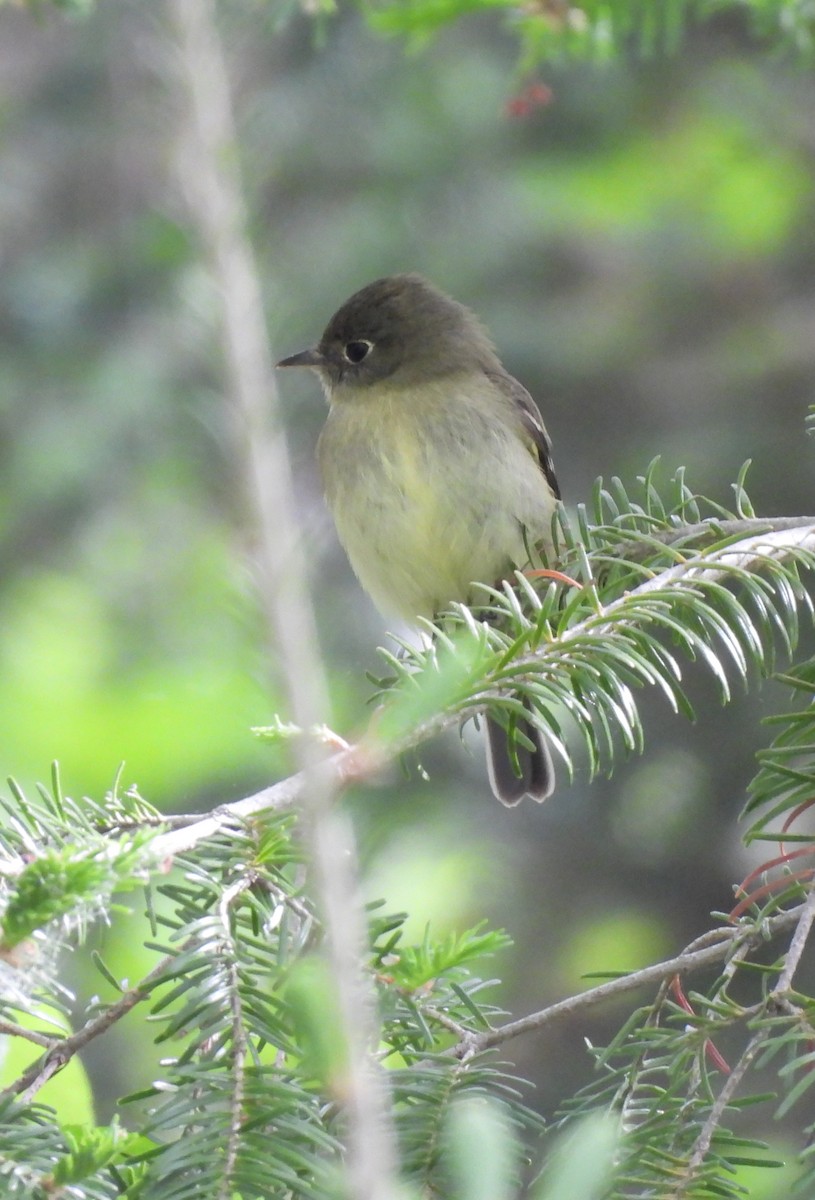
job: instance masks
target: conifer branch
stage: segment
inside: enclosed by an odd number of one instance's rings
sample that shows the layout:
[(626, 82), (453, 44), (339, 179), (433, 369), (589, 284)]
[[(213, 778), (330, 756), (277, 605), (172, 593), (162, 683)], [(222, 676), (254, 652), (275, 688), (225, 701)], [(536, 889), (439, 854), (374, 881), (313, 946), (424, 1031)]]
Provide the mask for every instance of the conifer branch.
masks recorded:
[(706, 541), (720, 541), (724, 539), (738, 538), (810, 527), (815, 527), (815, 516), (802, 515), (759, 518), (710, 518), (691, 524), (680, 524), (651, 532), (648, 537), (649, 544), (640, 543), (635, 540), (627, 541), (624, 524), (619, 530), (620, 542), (615, 547), (615, 554), (629, 561), (638, 561), (654, 548), (652, 543), (681, 547)]
[[(530, 654), (520, 654), (515, 662), (520, 671), (547, 661), (557, 664), (558, 649), (587, 636), (598, 639), (614, 629), (616, 621), (635, 622), (641, 618), (635, 607), (637, 599), (646, 599), (663, 588), (693, 587), (694, 583), (731, 582), (739, 571), (760, 572), (762, 562), (795, 557), (798, 553), (815, 554), (815, 518), (780, 518), (780, 527), (756, 533), (756, 520), (728, 521), (728, 538), (742, 531), (746, 536), (720, 550), (696, 552), (684, 562), (672, 564), (593, 615), (565, 630), (555, 643), (545, 643)], [(459, 724), (462, 719), (475, 714), (492, 697), (511, 695), (518, 682), (517, 674), (507, 683), (493, 683), (478, 691), (478, 698), (470, 706), (456, 707), (432, 715), (387, 744), (377, 738), (378, 717), (374, 718), (360, 742), (324, 759), (319, 768), (327, 785), (340, 788), (350, 779), (362, 781), (373, 776), (402, 753)], [(307, 778), (302, 770), (254, 794), (218, 808), (200, 820), (157, 836), (151, 843), (151, 852), (162, 858), (171, 858), (234, 826), (266, 812), (290, 809), (302, 802)], [(699, 526), (687, 526), (671, 531), (680, 539), (684, 530), (695, 531)]]
[(161, 960), (140, 983), (127, 990), (118, 1001), (90, 1020), (74, 1033), (66, 1037), (51, 1039), (45, 1054), (30, 1065), (16, 1081), (0, 1092), (0, 1103), (8, 1098), (17, 1096), (24, 1103), (29, 1103), (43, 1085), (63, 1068), (71, 1059), (94, 1039), (105, 1033), (135, 1007), (149, 996), (154, 984), (172, 964), (175, 957), (171, 955)]
[(601, 984), (584, 992), (557, 1002), (527, 1016), (486, 1031), (470, 1032), (453, 1047), (450, 1053), (457, 1057), (467, 1057), (506, 1042), (524, 1034), (539, 1031), (561, 1019), (574, 1017), (608, 1000), (645, 986), (652, 986), (670, 979), (675, 975), (697, 971), (727, 959), (734, 947), (760, 945), (765, 935), (776, 936), (799, 923), (805, 914), (807, 906), (801, 905), (769, 920), (761, 933), (746, 933), (742, 928), (712, 930), (705, 938), (713, 943), (700, 948), (687, 950), (679, 955)]
[(239, 1154), (246, 1088), (246, 1057), (249, 1044), (242, 1011), (237, 948), (231, 920), (231, 909), (253, 882), (251, 875), (246, 874), (224, 892), (219, 907), (219, 914), (223, 927), (223, 934), (228, 956), (227, 970), (231, 1023), (231, 1045), (230, 1050), (233, 1085), (229, 1099), (230, 1118), (223, 1172), (219, 1187), (218, 1200), (230, 1200), (234, 1193), (233, 1177)]

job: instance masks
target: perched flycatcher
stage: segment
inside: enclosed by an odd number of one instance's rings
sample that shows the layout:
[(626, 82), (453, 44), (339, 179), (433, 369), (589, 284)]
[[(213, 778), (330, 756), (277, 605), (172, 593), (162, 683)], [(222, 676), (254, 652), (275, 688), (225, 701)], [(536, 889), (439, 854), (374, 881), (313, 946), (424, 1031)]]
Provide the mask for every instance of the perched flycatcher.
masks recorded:
[[(316, 347), (281, 360), (279, 367), (310, 367), (318, 374), (329, 403), (329, 414), (317, 448), (326, 496), (340, 538), (360, 583), (382, 611), (413, 622), (418, 615), (432, 619), (452, 601), (470, 602), (474, 582), (495, 584), (528, 564), (528, 546), (551, 546), (551, 519), (560, 495), (551, 459), (550, 442), (537, 407), (524, 387), (503, 368), (486, 330), (472, 312), (414, 273), (378, 279), (348, 298), (331, 319)], [(489, 779), (496, 797), (508, 806), (528, 795), (541, 802), (553, 791), (554, 774), (550, 756), (538, 730), (529, 722), (520, 723), (534, 750), (517, 743), (517, 773), (503, 727), (487, 718)]]

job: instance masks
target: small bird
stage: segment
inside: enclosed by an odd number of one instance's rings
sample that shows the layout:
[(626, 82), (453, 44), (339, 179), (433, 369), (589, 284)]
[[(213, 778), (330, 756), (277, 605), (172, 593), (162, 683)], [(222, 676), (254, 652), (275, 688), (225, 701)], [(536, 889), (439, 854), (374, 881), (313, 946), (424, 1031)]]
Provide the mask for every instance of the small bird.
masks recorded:
[[(453, 601), (468, 603), (475, 582), (494, 584), (527, 565), (530, 545), (551, 549), (551, 519), (560, 497), (547, 433), (532, 397), (503, 367), (487, 332), (475, 314), (417, 274), (402, 274), (375, 280), (350, 297), (331, 318), (317, 346), (279, 361), (278, 367), (309, 367), (319, 375), (330, 408), (318, 445), (318, 456), (327, 500), (342, 544), (361, 584), (381, 611), (411, 621), (421, 616), (432, 619)], [(527, 795), (541, 802), (554, 790), (554, 769), (542, 735), (530, 721), (518, 724), (534, 749), (516, 743), (517, 767), (501, 724), (487, 717), (488, 776), (497, 799), (511, 807)]]

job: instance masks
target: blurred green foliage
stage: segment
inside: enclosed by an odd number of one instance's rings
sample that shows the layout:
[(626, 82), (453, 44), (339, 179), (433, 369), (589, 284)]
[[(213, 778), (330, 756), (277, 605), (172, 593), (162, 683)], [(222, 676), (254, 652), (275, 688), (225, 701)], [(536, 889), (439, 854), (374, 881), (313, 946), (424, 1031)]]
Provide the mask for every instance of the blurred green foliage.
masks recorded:
[(422, 46), (436, 31), (457, 20), (490, 9), (509, 10), (512, 30), (519, 39), (523, 53), (522, 61), (528, 66), (560, 57), (590, 58), (596, 61), (616, 57), (627, 51), (645, 56), (678, 51), (688, 28), (733, 9), (750, 19), (753, 34), (767, 39), (774, 48), (783, 47), (797, 54), (810, 55), (815, 37), (815, 20), (806, 0), (659, 0), (659, 4), (646, 0), (538, 0), (518, 8), (502, 0), (368, 0), (364, 6), (371, 27), (379, 33), (406, 35), (413, 46)]

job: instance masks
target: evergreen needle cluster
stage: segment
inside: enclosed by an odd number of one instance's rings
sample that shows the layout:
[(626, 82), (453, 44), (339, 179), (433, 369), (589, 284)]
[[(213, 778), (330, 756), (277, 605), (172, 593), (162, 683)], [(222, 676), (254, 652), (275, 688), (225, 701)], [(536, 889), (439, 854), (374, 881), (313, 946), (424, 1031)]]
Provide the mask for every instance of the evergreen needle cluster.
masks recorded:
[[(798, 706), (780, 717), (774, 743), (763, 753), (748, 805), (751, 838), (796, 846), (768, 858), (767, 871), (745, 884), (740, 907), (699, 942), (717, 974), (686, 989), (669, 964), (653, 997), (634, 1011), (610, 1046), (596, 1051), (597, 1079), (584, 1093), (563, 1103), (563, 1120), (605, 1114), (607, 1124), (579, 1126), (577, 1148), (557, 1155), (533, 1189), (538, 1200), (556, 1200), (589, 1149), (603, 1145), (602, 1173), (583, 1183), (587, 1197), (737, 1197), (744, 1163), (774, 1164), (755, 1140), (733, 1131), (744, 1106), (761, 1102), (804, 1113), (813, 1078), (810, 1066), (815, 999), (798, 990), (794, 978), (814, 918), (812, 846), (798, 825), (815, 792), (815, 664), (796, 657), (801, 619), (810, 617), (815, 521), (757, 519), (739, 477), (732, 512), (692, 494), (681, 473), (661, 487), (653, 464), (631, 497), (618, 480), (596, 488), (592, 508), (558, 520), (558, 579), (518, 577), (513, 586), (486, 590), (481, 609), (454, 608), (431, 639), (387, 657), (392, 668), (370, 736), (377, 762), (419, 746), (434, 733), (488, 708), (513, 731), (521, 710), (537, 722), (571, 768), (581, 745), (592, 773), (643, 744), (639, 699), (656, 686), (679, 714), (691, 715), (682, 675), (689, 658), (707, 665), (726, 703), (734, 676), (748, 683), (774, 670), (778, 652)], [(152, 1199), (342, 1196), (347, 1114), (344, 1105), (346, 1049), (337, 1035), (337, 1000), (297, 829), (296, 788), (285, 805), (194, 826), (185, 850), (168, 862), (162, 816), (134, 792), (114, 787), (103, 803), (66, 797), (57, 772), (33, 798), (12, 783), (0, 825), (0, 1027), (9, 1040), (31, 1042), (32, 1064), (8, 1084), (0, 1102), (0, 1192), (3, 1196)], [(497, 1010), (476, 968), (505, 945), (504, 934), (478, 929), (409, 946), (401, 917), (370, 910), (367, 973), (378, 994), (380, 1045), (372, 1048), (374, 1069), (385, 1074), (405, 1196), (456, 1195), (476, 1200), (489, 1171), (472, 1172), (466, 1132), (483, 1122), (480, 1144), (505, 1165), (504, 1192), (509, 1198), (538, 1154), (540, 1126), (523, 1085), (502, 1067), (494, 1049), (520, 1031)], [(39, 1102), (41, 1087), (90, 1042), (110, 1043), (114, 1027), (127, 1016), (142, 1023), (161, 1052), (153, 1085), (121, 1100), (122, 1124), (79, 1126)], [(96, 952), (101, 997), (76, 1001), (60, 982), (63, 954), (103, 919), (143, 942), (154, 966), (136, 984), (121, 980)], [(812, 1191), (815, 1164), (801, 1116), (804, 1181)], [(750, 1093), (751, 1080), (770, 1071), (777, 1100)], [(586, 992), (570, 999), (572, 1012), (598, 998)], [(144, 913), (131, 901), (144, 888)], [(542, 1009), (523, 1028), (549, 1019)]]

